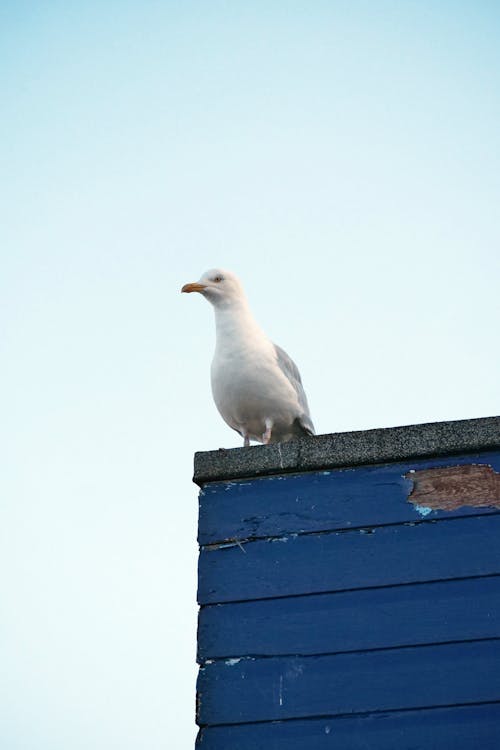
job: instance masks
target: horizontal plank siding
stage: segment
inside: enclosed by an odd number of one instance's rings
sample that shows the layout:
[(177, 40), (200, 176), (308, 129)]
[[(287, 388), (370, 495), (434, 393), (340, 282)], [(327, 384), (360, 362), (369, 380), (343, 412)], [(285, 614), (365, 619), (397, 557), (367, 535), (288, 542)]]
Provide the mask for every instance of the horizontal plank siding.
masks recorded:
[(500, 514), (377, 528), (368, 534), (362, 531), (336, 532), (283, 537), (276, 540), (259, 540), (249, 543), (222, 548), (205, 548), (200, 551), (198, 600), (200, 604), (215, 603), (334, 591), (496, 574), (500, 573)]
[(500, 420), (493, 419), (426, 425), (304, 439), (282, 446), (266, 446), (250, 450), (213, 452), (196, 457), (195, 476), (201, 487), (199, 502), (198, 629), (197, 750), (498, 750), (500, 742)]
[(430, 510), (407, 501), (413, 486), (410, 472), (441, 467), (476, 464), (490, 466), (500, 473), (500, 452), (491, 452), (482, 455), (478, 454), (369, 467), (273, 476), (251, 480), (229, 481), (204, 485), (199, 495), (199, 543), (205, 545), (228, 540), (278, 536), (289, 533), (314, 532), (415, 521), (423, 517), (438, 518), (492, 513), (494, 509), (463, 506), (456, 510)]
[(352, 717), (330, 717), (317, 719), (210, 727), (201, 729), (197, 743), (198, 750), (498, 750), (500, 734), (500, 704), (417, 710), (404, 712), (382, 713)]
[(500, 701), (500, 672), (498, 665), (500, 654), (500, 640), (478, 642), (322, 656), (249, 659), (213, 662), (201, 668), (198, 679), (198, 724), (225, 724), (393, 710), (411, 709), (473, 703)]
[(445, 642), (500, 637), (500, 576), (371, 589), (205, 606), (201, 609), (199, 617), (199, 660), (255, 655), (270, 656), (293, 654), (307, 655)]

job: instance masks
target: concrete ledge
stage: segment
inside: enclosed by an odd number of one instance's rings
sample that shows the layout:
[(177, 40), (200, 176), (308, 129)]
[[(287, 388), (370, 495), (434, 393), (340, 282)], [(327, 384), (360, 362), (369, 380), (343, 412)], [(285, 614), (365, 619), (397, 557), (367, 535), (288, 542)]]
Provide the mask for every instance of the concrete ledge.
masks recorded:
[(200, 485), (208, 482), (295, 472), (299, 472), (387, 462), (496, 449), (500, 448), (500, 416), (475, 419), (430, 423), (372, 430), (328, 434), (304, 438), (294, 441), (266, 446), (259, 445), (246, 448), (223, 449), (195, 453), (193, 481)]

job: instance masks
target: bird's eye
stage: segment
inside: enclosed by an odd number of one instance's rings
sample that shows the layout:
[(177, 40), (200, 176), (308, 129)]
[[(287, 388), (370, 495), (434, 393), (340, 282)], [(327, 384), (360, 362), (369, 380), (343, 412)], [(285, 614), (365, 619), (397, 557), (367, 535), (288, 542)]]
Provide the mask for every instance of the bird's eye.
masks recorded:
[(215, 276), (213, 280), (216, 283), (221, 283), (219, 282), (223, 281), (223, 277), (220, 275), (216, 276)]

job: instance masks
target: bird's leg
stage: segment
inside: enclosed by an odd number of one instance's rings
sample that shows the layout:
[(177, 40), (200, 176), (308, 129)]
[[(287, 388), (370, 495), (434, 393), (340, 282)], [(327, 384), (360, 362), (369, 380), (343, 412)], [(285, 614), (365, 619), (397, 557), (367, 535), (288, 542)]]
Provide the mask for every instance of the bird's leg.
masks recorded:
[(250, 445), (250, 441), (249, 437), (248, 432), (244, 431), (242, 434), (244, 438), (244, 447), (249, 447)]
[(263, 444), (267, 444), (270, 442), (273, 424), (272, 420), (266, 417), (265, 422), (266, 429), (262, 436), (262, 440)]

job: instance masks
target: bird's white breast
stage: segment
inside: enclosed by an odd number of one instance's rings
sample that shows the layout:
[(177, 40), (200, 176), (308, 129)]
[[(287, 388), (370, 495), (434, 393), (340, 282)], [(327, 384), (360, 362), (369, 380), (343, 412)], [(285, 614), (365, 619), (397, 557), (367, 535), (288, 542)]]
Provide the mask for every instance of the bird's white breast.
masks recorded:
[(224, 325), (218, 325), (216, 349), (211, 370), (212, 391), (215, 403), (224, 420), (232, 427), (239, 431), (246, 430), (252, 436), (260, 436), (265, 430), (265, 422), (268, 418), (274, 423), (290, 422), (290, 415), (298, 415), (300, 411), (296, 393), (291, 384), (278, 366), (274, 346), (260, 330), (249, 326), (246, 331), (225, 330)]

